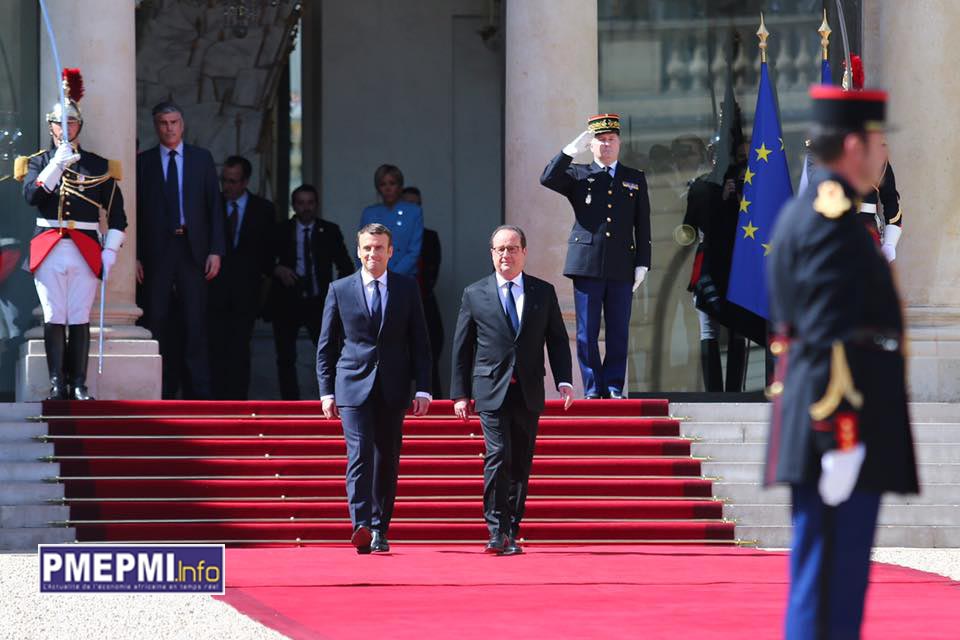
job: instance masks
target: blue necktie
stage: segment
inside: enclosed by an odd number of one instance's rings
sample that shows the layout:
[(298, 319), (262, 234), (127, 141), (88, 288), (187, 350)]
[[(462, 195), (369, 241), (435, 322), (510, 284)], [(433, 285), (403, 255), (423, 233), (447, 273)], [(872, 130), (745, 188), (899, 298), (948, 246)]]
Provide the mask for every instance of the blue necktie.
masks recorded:
[(167, 170), (164, 185), (164, 195), (166, 196), (168, 212), (171, 218), (172, 227), (175, 229), (181, 225), (180, 199), (179, 182), (176, 160), (177, 154), (177, 150), (171, 150), (168, 155)]
[(373, 281), (374, 287), (371, 306), (371, 318), (373, 330), (375, 335), (379, 334), (382, 318), (382, 302), (380, 288), (378, 279)]
[(506, 283), (507, 287), (505, 304), (507, 315), (513, 329), (514, 335), (518, 335), (520, 324), (519, 317), (515, 299), (512, 293), (512, 289), (514, 284), (511, 280)]

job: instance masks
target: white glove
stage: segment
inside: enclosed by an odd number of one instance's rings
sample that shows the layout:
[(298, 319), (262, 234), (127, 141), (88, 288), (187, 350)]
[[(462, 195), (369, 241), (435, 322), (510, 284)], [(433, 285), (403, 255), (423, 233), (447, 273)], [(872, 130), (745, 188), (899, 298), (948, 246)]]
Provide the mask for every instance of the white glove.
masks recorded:
[(103, 271), (103, 279), (105, 280), (108, 278), (110, 270), (117, 260), (117, 253), (114, 249), (104, 248), (101, 255)]
[(645, 279), (648, 268), (643, 266), (635, 267), (635, 278), (634, 283), (632, 288), (632, 292), (636, 292)]
[(822, 473), (819, 480), (818, 489), (823, 502), (829, 506), (836, 506), (846, 501), (850, 496), (856, 484), (865, 455), (865, 445), (861, 443), (847, 451), (831, 450), (822, 455), (821, 462)]
[(562, 151), (565, 155), (573, 157), (590, 149), (590, 144), (595, 135), (587, 129), (576, 138), (564, 147)]
[(69, 144), (61, 144), (57, 149), (47, 166), (38, 174), (37, 183), (43, 186), (46, 191), (51, 192), (59, 185), (64, 170), (79, 159), (79, 154), (75, 153)]
[(881, 251), (889, 262), (893, 262), (896, 258), (896, 248), (902, 233), (902, 228), (895, 225), (889, 225), (884, 227), (883, 240), (881, 247)]

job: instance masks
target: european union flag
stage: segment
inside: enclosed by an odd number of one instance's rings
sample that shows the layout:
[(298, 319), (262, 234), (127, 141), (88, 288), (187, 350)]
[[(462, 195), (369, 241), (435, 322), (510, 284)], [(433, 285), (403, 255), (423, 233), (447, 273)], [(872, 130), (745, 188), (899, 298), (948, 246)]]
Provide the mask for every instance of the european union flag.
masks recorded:
[(830, 65), (827, 59), (822, 60), (821, 73), (821, 78), (820, 83), (829, 85), (833, 84), (832, 79), (832, 74)]
[(774, 94), (766, 62), (762, 62), (760, 82), (747, 170), (744, 177), (744, 186), (739, 212), (738, 228), (734, 246), (727, 296), (727, 300), (769, 320), (769, 305), (765, 282), (766, 258), (775, 248), (771, 244), (775, 221), (782, 206), (793, 194)]

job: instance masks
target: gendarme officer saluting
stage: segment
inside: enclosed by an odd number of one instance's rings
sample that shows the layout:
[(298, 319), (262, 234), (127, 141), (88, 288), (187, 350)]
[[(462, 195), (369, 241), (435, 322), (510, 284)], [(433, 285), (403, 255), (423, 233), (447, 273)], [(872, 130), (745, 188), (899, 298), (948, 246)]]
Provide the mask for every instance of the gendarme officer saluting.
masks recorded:
[[(617, 114), (602, 114), (588, 119), (588, 128), (551, 160), (541, 176), (541, 184), (565, 196), (574, 208), (575, 220), (569, 239), (563, 275), (573, 279), (577, 328), (577, 355), (587, 398), (623, 398), (624, 393), (629, 327), (633, 294), (643, 281), (651, 263), (650, 208), (646, 182), (643, 172), (618, 163), (620, 144), (620, 120)], [(598, 343), (602, 311), (604, 317), (606, 350), (605, 358), (601, 361)], [(590, 164), (573, 164), (573, 156), (590, 148), (595, 160)]]
[[(106, 278), (124, 238), (127, 224), (122, 197), (117, 181), (121, 178), (120, 164), (90, 152), (80, 146), (78, 140), (83, 121), (78, 102), (82, 96), (82, 79), (77, 69), (64, 69), (64, 80), (69, 98), (66, 102), (68, 132), (65, 141), (61, 123), (61, 104), (56, 104), (46, 116), (51, 138), (51, 147), (28, 158), (18, 158), (15, 169), (17, 179), (22, 180), (25, 200), (37, 209), (35, 237), (31, 240), (29, 266), (33, 274), (43, 313), (44, 342), (50, 381), (49, 399), (91, 400), (86, 385), (90, 338), (89, 315), (101, 278)], [(108, 229), (102, 247), (99, 238), (99, 213), (106, 209)]]
[(886, 158), (883, 134), (887, 93), (874, 90), (846, 92), (838, 87), (819, 85), (811, 88), (815, 126), (809, 147), (819, 162), (806, 188), (785, 206), (776, 223), (768, 272), (772, 320), (779, 336), (771, 343), (771, 350), (778, 358), (776, 379), (769, 392), (775, 397), (764, 482), (791, 484), (793, 532), (790, 566), (791, 582), (785, 633), (787, 639), (859, 638), (873, 541), (882, 492), (917, 493), (918, 485), (908, 412), (903, 347), (903, 321), (900, 302), (889, 263), (857, 213), (861, 199), (880, 181)]

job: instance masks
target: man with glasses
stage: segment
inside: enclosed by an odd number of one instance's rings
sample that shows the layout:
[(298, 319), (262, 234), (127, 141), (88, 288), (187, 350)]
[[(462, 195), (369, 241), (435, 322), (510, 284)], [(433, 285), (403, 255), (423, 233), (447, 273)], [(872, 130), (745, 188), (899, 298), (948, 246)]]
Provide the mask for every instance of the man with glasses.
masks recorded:
[[(577, 328), (577, 354), (587, 399), (606, 397), (617, 399), (625, 397), (625, 382), (629, 326), (633, 294), (644, 280), (651, 263), (650, 207), (646, 181), (643, 172), (619, 163), (620, 139), (620, 120), (617, 114), (602, 114), (588, 119), (588, 128), (551, 160), (541, 176), (541, 184), (566, 197), (574, 209), (575, 220), (569, 239), (563, 274), (573, 280)], [(574, 156), (588, 149), (593, 152), (594, 160), (591, 164), (574, 164)], [(601, 361), (599, 346), (601, 313), (604, 317), (606, 353)]]
[(517, 541), (524, 508), (539, 418), (545, 404), (543, 351), (546, 346), (554, 379), (566, 409), (573, 403), (572, 368), (568, 338), (554, 287), (549, 283), (524, 273), (527, 250), (525, 235), (519, 227), (504, 225), (494, 231), (490, 242), (494, 273), (466, 287), (463, 294), (453, 344), (453, 372), (451, 386), (455, 414), (465, 421), (469, 418), (471, 400), (479, 414), (486, 447), (484, 466), (484, 514), (490, 537), (485, 552), (506, 555), (523, 553)]

